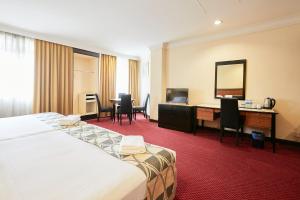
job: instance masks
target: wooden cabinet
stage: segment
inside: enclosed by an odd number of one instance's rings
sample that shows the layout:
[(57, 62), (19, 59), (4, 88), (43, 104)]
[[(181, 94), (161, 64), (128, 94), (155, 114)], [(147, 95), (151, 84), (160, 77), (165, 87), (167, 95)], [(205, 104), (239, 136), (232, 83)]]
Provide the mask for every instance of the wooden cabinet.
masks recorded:
[(195, 106), (184, 105), (170, 104), (159, 104), (158, 107), (158, 126), (160, 127), (172, 129), (180, 131), (189, 132), (194, 132), (196, 127)]
[(84, 93), (79, 95), (79, 113), (81, 116), (88, 115), (93, 115), (97, 114), (97, 105), (96, 98), (94, 94), (88, 94)]
[(73, 86), (73, 114), (86, 115), (92, 113), (96, 113), (96, 109), (95, 107), (96, 103), (91, 101), (86, 101), (86, 94), (91, 94), (98, 93), (98, 65), (98, 57), (89, 56), (77, 53), (74, 53)]

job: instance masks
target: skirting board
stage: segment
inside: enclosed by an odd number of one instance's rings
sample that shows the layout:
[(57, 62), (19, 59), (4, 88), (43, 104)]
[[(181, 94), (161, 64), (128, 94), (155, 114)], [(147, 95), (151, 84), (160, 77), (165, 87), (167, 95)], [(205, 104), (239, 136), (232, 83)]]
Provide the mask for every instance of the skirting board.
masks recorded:
[(84, 120), (82, 121), (87, 120), (88, 120), (97, 118), (97, 114), (94, 114), (90, 115), (85, 115), (81, 116), (81, 120)]
[[(158, 120), (153, 119), (149, 118), (149, 121), (152, 122), (158, 123)], [(149, 117), (150, 117), (150, 116), (149, 115)]]
[[(289, 140), (281, 139), (276, 138), (276, 142), (280, 144), (286, 144), (294, 146), (300, 147), (300, 142), (294, 141)], [(220, 130), (216, 128), (206, 127), (205, 128), (205, 129), (209, 129), (217, 131), (218, 131)], [(150, 123), (151, 122), (158, 123), (158, 120), (153, 119), (149, 118)], [(244, 133), (242, 134), (246, 137), (250, 137), (250, 134)], [(202, 128), (203, 127), (197, 126), (197, 130)], [(268, 141), (271, 139), (268, 137), (266, 137), (266, 140)], [(235, 133), (232, 131), (227, 131), (230, 132)]]
[[(300, 142), (288, 140), (276, 138), (276, 143), (282, 144), (286, 144), (294, 146), (296, 146), (300, 147)], [(209, 127), (204, 127), (205, 129), (216, 130), (214, 131), (218, 131), (221, 129)], [(250, 139), (251, 135), (252, 134), (247, 133), (242, 133), (244, 137), (249, 137)], [(227, 130), (225, 131), (233, 134), (235, 134), (235, 132), (230, 130)], [(270, 137), (265, 137), (266, 141), (270, 141)], [(197, 130), (202, 128), (201, 126), (197, 126)]]

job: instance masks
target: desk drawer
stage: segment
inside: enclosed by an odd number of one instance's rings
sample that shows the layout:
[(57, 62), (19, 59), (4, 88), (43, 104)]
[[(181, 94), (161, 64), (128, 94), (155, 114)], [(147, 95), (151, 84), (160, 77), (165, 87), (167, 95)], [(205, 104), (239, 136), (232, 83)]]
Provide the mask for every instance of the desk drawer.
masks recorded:
[(216, 113), (215, 115), (214, 109), (208, 108), (197, 108), (197, 119), (201, 120), (214, 121), (216, 117)]
[(269, 114), (260, 113), (248, 112), (244, 112), (243, 115), (245, 115), (245, 126), (250, 127), (256, 128), (269, 129), (271, 128), (272, 120), (272, 116)]

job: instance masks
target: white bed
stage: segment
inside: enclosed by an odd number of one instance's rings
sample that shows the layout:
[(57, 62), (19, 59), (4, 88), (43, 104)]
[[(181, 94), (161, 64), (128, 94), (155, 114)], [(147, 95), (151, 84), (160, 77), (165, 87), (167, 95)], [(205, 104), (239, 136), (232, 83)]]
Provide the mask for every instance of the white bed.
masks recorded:
[[(57, 113), (41, 113), (37, 114), (7, 118), (0, 118), (0, 200), (85, 200), (117, 200), (122, 199), (126, 200), (161, 199), (173, 199), (176, 191), (176, 155), (173, 151), (147, 143), (147, 153), (124, 157), (112, 154), (109, 150), (117, 147), (122, 135), (99, 127), (80, 122), (74, 125), (66, 127), (59, 125), (59, 120), (64, 116)], [(83, 138), (75, 136), (77, 133), (87, 135), (93, 139), (86, 142)], [(93, 140), (97, 141), (97, 143), (90, 142)], [(90, 131), (96, 134), (91, 135)]]
[(54, 128), (37, 118), (37, 115), (26, 115), (22, 116), (5, 118), (0, 118), (0, 141), (12, 139), (20, 137), (30, 136), (29, 135), (42, 133), (47, 132), (54, 130)]
[(47, 112), (45, 113), (41, 113), (21, 116), (5, 118), (0, 118), (0, 141), (8, 140), (35, 135), (37, 134), (46, 133), (51, 131), (60, 130), (86, 124), (85, 122), (80, 121), (73, 125), (65, 126), (60, 124), (60, 120), (66, 116), (58, 113), (52, 112)]
[(136, 167), (111, 156), (93, 145), (88, 144), (82, 141), (72, 137), (60, 131), (52, 131), (52, 132), (26, 137), (17, 138), (0, 142), (0, 199), (7, 200), (51, 200), (55, 199), (60, 200), (70, 199), (75, 200), (101, 200), (99, 199), (112, 200), (118, 199), (139, 200), (144, 199), (146, 191), (146, 177), (144, 173)]

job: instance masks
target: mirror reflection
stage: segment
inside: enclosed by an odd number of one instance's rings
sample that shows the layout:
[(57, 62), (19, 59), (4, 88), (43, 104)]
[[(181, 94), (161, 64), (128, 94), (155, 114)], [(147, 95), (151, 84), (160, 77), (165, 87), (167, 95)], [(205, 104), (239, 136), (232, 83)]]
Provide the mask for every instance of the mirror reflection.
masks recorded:
[(234, 97), (240, 99), (245, 99), (244, 77), (245, 69), (245, 60), (236, 60), (238, 61), (233, 61), (217, 62), (216, 65), (216, 77), (215, 92), (215, 96), (216, 98), (229, 97)]

